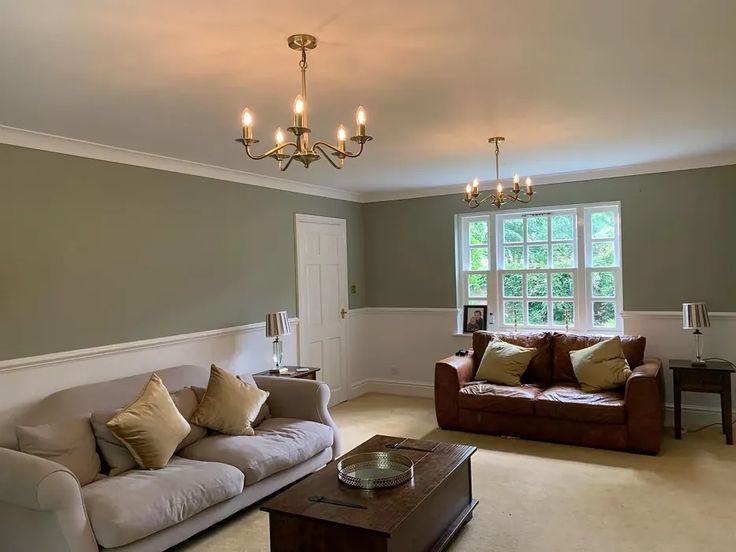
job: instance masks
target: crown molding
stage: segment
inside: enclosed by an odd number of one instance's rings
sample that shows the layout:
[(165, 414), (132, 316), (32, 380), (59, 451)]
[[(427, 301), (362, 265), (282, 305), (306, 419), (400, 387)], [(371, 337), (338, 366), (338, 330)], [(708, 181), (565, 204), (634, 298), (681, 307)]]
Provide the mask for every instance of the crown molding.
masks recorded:
[[(535, 186), (593, 180), (694, 169), (732, 165), (736, 165), (736, 151), (730, 151), (713, 154), (612, 167), (565, 172), (551, 174), (531, 175)], [(363, 192), (360, 197), (361, 203), (368, 203), (450, 195), (462, 195), (466, 183), (427, 188), (406, 189), (372, 192)], [(482, 181), (486, 188), (492, 189), (493, 181)]]
[(353, 202), (361, 202), (362, 194), (351, 191), (278, 178), (201, 163), (127, 149), (55, 135), (0, 125), (0, 143), (86, 158), (202, 177), (279, 190)]

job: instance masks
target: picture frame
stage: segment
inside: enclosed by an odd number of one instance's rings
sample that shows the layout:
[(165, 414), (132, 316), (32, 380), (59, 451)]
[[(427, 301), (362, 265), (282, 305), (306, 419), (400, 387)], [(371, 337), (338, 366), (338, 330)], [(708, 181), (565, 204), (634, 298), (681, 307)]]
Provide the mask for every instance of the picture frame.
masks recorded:
[(488, 309), (487, 305), (463, 305), (463, 333), (467, 334), (471, 334), (476, 331), (485, 330), (488, 328)]

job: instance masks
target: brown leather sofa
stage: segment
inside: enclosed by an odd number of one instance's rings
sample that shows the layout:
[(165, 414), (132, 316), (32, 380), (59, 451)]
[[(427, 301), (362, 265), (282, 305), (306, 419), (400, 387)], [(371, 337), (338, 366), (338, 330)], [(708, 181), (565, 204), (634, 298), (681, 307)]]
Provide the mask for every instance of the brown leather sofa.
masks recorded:
[(646, 338), (638, 336), (622, 336), (624, 353), (633, 373), (622, 389), (602, 392), (585, 392), (580, 389), (569, 356), (569, 351), (586, 348), (608, 337), (556, 333), (516, 334), (497, 334), (503, 341), (539, 350), (524, 373), (521, 386), (509, 386), (486, 383), (472, 383), (483, 353), (494, 334), (490, 332), (481, 331), (473, 333), (473, 348), (467, 356), (453, 356), (438, 362), (435, 367), (435, 410), (440, 428), (501, 435), (657, 455), (661, 443), (664, 419), (664, 387), (661, 360), (653, 358), (644, 359)]

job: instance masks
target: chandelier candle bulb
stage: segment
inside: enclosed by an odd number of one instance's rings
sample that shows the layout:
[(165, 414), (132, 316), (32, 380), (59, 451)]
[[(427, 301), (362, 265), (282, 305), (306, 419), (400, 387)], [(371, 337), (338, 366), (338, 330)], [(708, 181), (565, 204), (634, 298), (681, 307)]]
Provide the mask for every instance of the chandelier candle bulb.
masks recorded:
[(294, 127), (303, 127), (305, 104), (303, 99), (301, 95), (298, 95), (294, 102)]
[(525, 182), (526, 186), (526, 194), (528, 195), (532, 195), (532, 181), (530, 177), (527, 177)]
[(520, 187), (519, 182), (520, 184), (520, 179), (518, 174), (515, 174), (513, 178), (513, 190), (516, 194), (520, 191)]
[(245, 108), (242, 114), (243, 135), (244, 139), (253, 139), (252, 129), (253, 123), (253, 118), (251, 113), (248, 108)]
[[(472, 198), (472, 193), (471, 186), (469, 183), (466, 187), (466, 201), (470, 201)], [(473, 187), (475, 187), (475, 182), (477, 182), (477, 178), (474, 182)]]
[(472, 188), (473, 195), (478, 195), (479, 191), (479, 182), (478, 178), (473, 179)]
[(347, 135), (346, 128), (341, 124), (338, 129), (337, 135), (338, 143), (338, 149), (343, 151), (345, 150)]
[(275, 132), (275, 142), (277, 146), (281, 146), (283, 144), (285, 140), (285, 136), (281, 127), (278, 127)]
[(356, 112), (357, 132), (357, 136), (365, 136), (366, 113), (363, 106), (359, 106)]

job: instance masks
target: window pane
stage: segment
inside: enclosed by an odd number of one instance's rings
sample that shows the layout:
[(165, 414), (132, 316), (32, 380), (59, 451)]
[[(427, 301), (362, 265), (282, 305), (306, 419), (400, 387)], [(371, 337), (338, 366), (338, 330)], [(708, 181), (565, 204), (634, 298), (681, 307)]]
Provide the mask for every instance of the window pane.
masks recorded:
[(522, 295), (523, 278), (522, 274), (504, 274), (503, 279), (503, 297), (521, 297)]
[(564, 326), (566, 323), (570, 326), (574, 325), (574, 307), (572, 301), (553, 301), (552, 305), (553, 317), (553, 324)]
[(552, 268), (574, 268), (573, 255), (573, 244), (552, 244)]
[(574, 237), (574, 217), (571, 215), (555, 215), (551, 217), (552, 235), (552, 240), (572, 240)]
[(487, 301), (484, 299), (468, 299), (467, 304), (470, 305), (486, 305)]
[(603, 212), (595, 212), (591, 213), (591, 233), (593, 239), (615, 238), (615, 212), (611, 211), (605, 211)]
[(468, 297), (485, 298), (487, 297), (487, 275), (483, 274), (470, 274), (468, 277)]
[(615, 297), (615, 283), (614, 274), (611, 272), (591, 272), (592, 284), (592, 295), (595, 297)]
[(597, 327), (616, 327), (615, 302), (611, 301), (593, 301), (593, 325)]
[(551, 273), (551, 279), (552, 297), (573, 297), (574, 285), (573, 273)]
[(469, 223), (469, 241), (470, 245), (483, 245), (488, 243), (488, 225), (486, 221), (474, 221)]
[(520, 218), (516, 219), (505, 219), (503, 222), (503, 239), (505, 243), (518, 243), (523, 241), (523, 219)]
[(528, 264), (528, 268), (535, 269), (548, 268), (548, 261), (549, 245), (535, 245), (527, 247)]
[(478, 248), (470, 248), (470, 270), (488, 270), (489, 266), (489, 262), (488, 251), (487, 247), (482, 247)]
[(504, 323), (509, 325), (518, 324), (520, 325), (523, 324), (522, 301), (504, 301)]
[(523, 269), (523, 248), (519, 246), (515, 246), (513, 247), (504, 247), (504, 269)]
[(527, 274), (527, 295), (530, 297), (547, 297), (548, 293), (547, 284), (547, 275), (544, 273), (540, 274), (536, 273)]
[(548, 322), (548, 305), (546, 301), (529, 301), (527, 304), (527, 316), (529, 325), (546, 325)]
[(548, 216), (531, 216), (527, 218), (527, 241), (536, 242), (548, 240)]
[(592, 245), (592, 266), (596, 267), (615, 266), (615, 253), (614, 242), (610, 241), (604, 242), (594, 242)]

